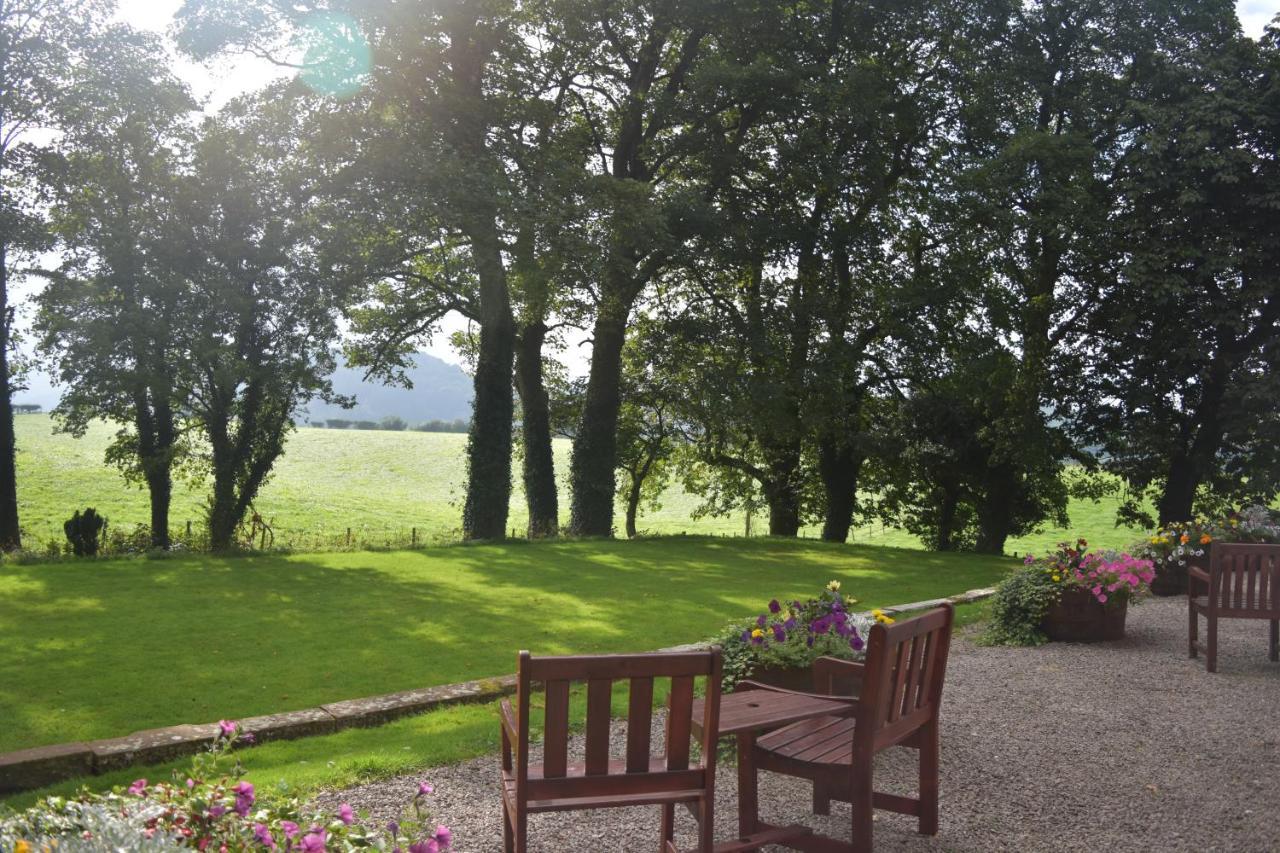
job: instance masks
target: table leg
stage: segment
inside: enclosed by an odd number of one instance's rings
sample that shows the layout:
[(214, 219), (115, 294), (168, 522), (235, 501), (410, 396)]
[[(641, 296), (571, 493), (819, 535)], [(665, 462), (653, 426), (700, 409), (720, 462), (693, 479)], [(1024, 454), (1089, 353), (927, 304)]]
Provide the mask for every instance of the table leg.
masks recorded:
[(737, 734), (738, 796), (738, 829), (740, 838), (744, 838), (756, 831), (758, 811), (757, 776), (752, 760), (752, 752), (756, 739), (754, 731)]

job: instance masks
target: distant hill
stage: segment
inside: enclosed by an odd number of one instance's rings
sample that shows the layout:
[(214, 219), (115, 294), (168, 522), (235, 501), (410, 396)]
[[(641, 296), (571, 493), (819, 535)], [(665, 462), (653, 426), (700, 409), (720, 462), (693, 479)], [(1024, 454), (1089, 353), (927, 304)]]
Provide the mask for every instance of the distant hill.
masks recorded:
[[(363, 381), (363, 370), (342, 366), (332, 376), (337, 393), (356, 397), (357, 405), (352, 410), (314, 401), (302, 418), (311, 421), (339, 418), (376, 421), (391, 415), (399, 416), (412, 426), (425, 421), (438, 420), (448, 421), (471, 418), (472, 380), (457, 366), (425, 353), (414, 355), (414, 363), (408, 374), (414, 386), (410, 389)], [(28, 379), (29, 390), (15, 394), (15, 404), (40, 404), (46, 412), (56, 407), (61, 395), (44, 373), (33, 373)]]
[(386, 386), (376, 381), (364, 381), (362, 369), (341, 366), (333, 375), (334, 390), (338, 393), (355, 397), (356, 405), (352, 410), (316, 401), (310, 404), (305, 418), (314, 421), (335, 418), (376, 421), (388, 416), (399, 416), (411, 425), (431, 420), (470, 419), (473, 390), (472, 380), (457, 366), (425, 353), (418, 353), (413, 358), (413, 365), (407, 372), (413, 387)]

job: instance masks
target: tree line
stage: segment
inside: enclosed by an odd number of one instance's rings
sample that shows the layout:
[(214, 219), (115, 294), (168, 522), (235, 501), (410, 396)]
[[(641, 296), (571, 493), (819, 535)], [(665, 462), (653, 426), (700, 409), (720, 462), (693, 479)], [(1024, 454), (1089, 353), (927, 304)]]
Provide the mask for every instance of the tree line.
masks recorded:
[[(178, 15), (177, 47), (202, 61), (242, 51), (300, 65), (298, 77), (203, 114), (167, 68), (166, 44), (113, 23), (108, 2), (63, 0), (2, 7), (4, 276), (41, 275), (36, 342), (67, 391), (56, 415), (72, 433), (103, 417), (121, 425), (107, 459), (150, 490), (153, 544), (166, 547), (172, 477), (195, 471), (210, 477), (210, 543), (225, 549), (271, 470), (300, 411), (313, 396), (341, 403), (328, 381), (339, 342), (349, 360), (388, 382), (404, 381), (408, 358), (455, 312), (470, 322), (458, 339), (475, 380), (462, 525), (465, 539), (503, 538), (517, 457), (533, 536), (612, 536), (616, 494), (624, 497), (627, 533), (672, 476), (704, 498), (703, 512), (761, 509), (774, 536), (820, 521), (824, 538), (841, 542), (862, 517), (902, 526), (936, 548), (1001, 552), (1008, 538), (1065, 516), (1068, 498), (1119, 487), (1122, 522), (1173, 521), (1244, 499), (1273, 500), (1280, 480), (1277, 346), (1280, 33), (1247, 39), (1226, 0), (1088, 0), (1080, 2), (773, 0), (448, 0), (444, 2), (189, 0)], [(17, 371), (5, 361), (0, 373), (0, 541), (18, 544), (11, 397)], [(573, 327), (591, 341), (587, 375), (571, 380), (556, 355)], [(568, 513), (559, 507), (552, 438), (571, 438)], [(35, 263), (50, 248), (63, 258), (55, 270)]]

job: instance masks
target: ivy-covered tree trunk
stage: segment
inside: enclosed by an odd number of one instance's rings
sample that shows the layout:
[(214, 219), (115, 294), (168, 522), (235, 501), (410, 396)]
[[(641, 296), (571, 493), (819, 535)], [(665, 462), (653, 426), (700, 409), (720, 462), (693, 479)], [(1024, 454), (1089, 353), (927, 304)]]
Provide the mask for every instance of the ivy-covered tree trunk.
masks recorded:
[(9, 353), (12, 318), (13, 312), (8, 303), (7, 280), (7, 247), (0, 235), (0, 551), (21, 548), (21, 536), (17, 502), (16, 441), (14, 429)]
[(777, 479), (765, 484), (763, 491), (769, 511), (769, 535), (779, 537), (797, 537), (800, 526), (800, 499), (793, 472), (789, 475), (783, 472)]
[(612, 536), (617, 452), (617, 425), (621, 399), (621, 367), (628, 306), (602, 309), (593, 327), (593, 352), (581, 418), (574, 443), (571, 462), (572, 496), (570, 530), (576, 536)]
[(625, 521), (626, 536), (631, 539), (635, 538), (638, 534), (637, 526), (638, 510), (642, 495), (643, 477), (639, 476), (632, 476), (630, 485), (627, 494)]
[(979, 553), (999, 555), (1004, 553), (1004, 547), (1010, 533), (1015, 495), (1018, 486), (1017, 473), (1010, 465), (1000, 465), (989, 472), (983, 497), (978, 506), (978, 520), (979, 526), (975, 549)]
[(496, 230), (489, 229), (487, 220), (473, 230), (472, 241), (480, 282), (480, 310), (482, 319), (474, 383), (473, 414), (467, 446), (468, 482), (463, 514), (463, 538), (467, 540), (497, 540), (505, 537), (511, 491), (512, 428), (514, 412), (512, 377), (514, 358), (514, 324)]
[(856, 451), (852, 443), (834, 436), (827, 436), (820, 441), (818, 449), (819, 472), (825, 493), (825, 515), (822, 536), (825, 541), (846, 542), (851, 527), (859, 477), (864, 457)]
[(558, 498), (556, 486), (548, 396), (543, 376), (542, 349), (547, 330), (541, 319), (524, 324), (519, 336), (516, 354), (516, 385), (521, 399), (521, 426), (524, 449), (523, 466), (523, 480), (529, 519), (528, 536), (532, 539), (555, 536), (558, 531)]
[(170, 549), (170, 512), (172, 496), (172, 466), (177, 433), (173, 410), (164, 395), (153, 390), (150, 394), (140, 393), (135, 405), (138, 440), (138, 458), (148, 490), (150, 505), (150, 535), (152, 547), (164, 550)]
[(944, 488), (939, 507), (938, 525), (936, 547), (938, 551), (947, 552), (955, 550), (953, 536), (959, 500), (959, 496), (956, 490), (952, 488)]

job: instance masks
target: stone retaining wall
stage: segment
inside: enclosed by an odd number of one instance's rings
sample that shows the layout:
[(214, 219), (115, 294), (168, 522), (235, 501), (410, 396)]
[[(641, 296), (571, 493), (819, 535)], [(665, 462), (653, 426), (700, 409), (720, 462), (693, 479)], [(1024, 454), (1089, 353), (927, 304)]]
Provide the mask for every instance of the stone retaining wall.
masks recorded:
[[(217, 723), (187, 724), (138, 732), (122, 737), (87, 742), (60, 744), (0, 754), (0, 794), (40, 787), (75, 777), (99, 774), (133, 765), (158, 763), (198, 752), (212, 743), (219, 729)], [(253, 734), (256, 743), (332, 733), (344, 728), (379, 725), (403, 717), (458, 704), (491, 701), (515, 693), (516, 681), (514, 674), (492, 678), (332, 703), (311, 709), (240, 719), (241, 732)], [(972, 603), (991, 596), (993, 589), (975, 589), (953, 597), (910, 603), (881, 609), (886, 613), (899, 614), (928, 609), (949, 602), (955, 604)], [(667, 651), (703, 648), (704, 644), (691, 644), (663, 649)]]

